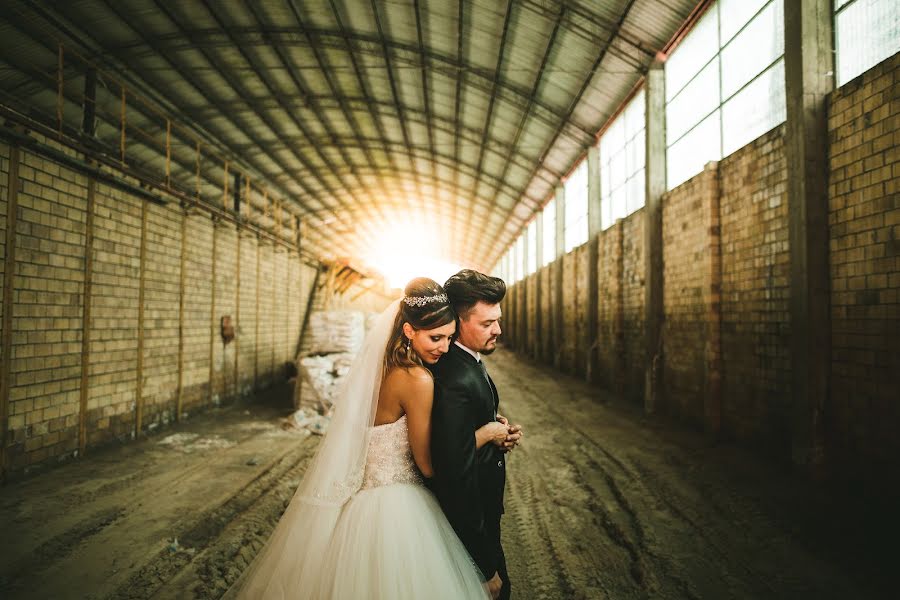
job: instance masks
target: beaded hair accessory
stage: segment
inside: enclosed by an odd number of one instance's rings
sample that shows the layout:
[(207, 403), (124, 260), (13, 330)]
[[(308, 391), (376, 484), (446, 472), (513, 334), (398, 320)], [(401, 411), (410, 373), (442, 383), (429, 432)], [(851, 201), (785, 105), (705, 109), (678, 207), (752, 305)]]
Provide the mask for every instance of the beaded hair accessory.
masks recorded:
[(432, 302), (449, 303), (447, 295), (443, 293), (432, 296), (404, 296), (403, 302), (410, 307), (414, 306), (421, 307)]

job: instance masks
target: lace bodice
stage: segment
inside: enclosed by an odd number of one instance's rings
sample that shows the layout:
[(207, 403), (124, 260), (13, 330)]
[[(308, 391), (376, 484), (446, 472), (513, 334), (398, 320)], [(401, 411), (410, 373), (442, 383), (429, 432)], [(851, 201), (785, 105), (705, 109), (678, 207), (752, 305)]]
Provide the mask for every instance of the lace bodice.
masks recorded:
[(412, 455), (408, 439), (407, 418), (405, 414), (395, 422), (373, 427), (370, 438), (367, 454), (366, 464), (362, 489), (370, 488), (397, 483), (420, 483), (421, 479)]

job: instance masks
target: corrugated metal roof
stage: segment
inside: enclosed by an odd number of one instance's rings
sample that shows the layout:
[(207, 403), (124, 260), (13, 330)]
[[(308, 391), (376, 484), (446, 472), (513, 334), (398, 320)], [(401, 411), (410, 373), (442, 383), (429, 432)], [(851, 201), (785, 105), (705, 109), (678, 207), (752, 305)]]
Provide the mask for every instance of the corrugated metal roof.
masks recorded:
[[(202, 140), (205, 151), (230, 159), (232, 170), (244, 173), (284, 201), (284, 210), (304, 221), (307, 241), (322, 259), (364, 259), (381, 230), (405, 219), (427, 224), (440, 233), (440, 248), (447, 260), (489, 269), (584, 151), (698, 2), (694, 0), (475, 0), (438, 2), (423, 0), (360, 0), (172, 3), (161, 0), (78, 0), (65, 3), (9, 0), (0, 7), (1, 103), (55, 119), (58, 45), (93, 62), (102, 71), (97, 140), (106, 147), (119, 148), (119, 84), (124, 82), (135, 100), (129, 100), (130, 158), (149, 168), (163, 168), (165, 151), (158, 142), (167, 116), (182, 124), (172, 138), (172, 178), (194, 186), (197, 141)], [(65, 119), (78, 124), (85, 65), (69, 58), (65, 71)], [(204, 192), (214, 196), (225, 172), (211, 156), (203, 169)], [(255, 215), (259, 223), (274, 223), (272, 215)]]

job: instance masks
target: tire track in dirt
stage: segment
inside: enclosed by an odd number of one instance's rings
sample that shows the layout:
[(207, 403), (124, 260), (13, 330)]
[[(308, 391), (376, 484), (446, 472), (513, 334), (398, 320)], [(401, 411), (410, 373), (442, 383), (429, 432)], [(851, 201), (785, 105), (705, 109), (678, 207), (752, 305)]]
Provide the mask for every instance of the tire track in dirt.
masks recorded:
[(30, 580), (37, 578), (53, 563), (67, 556), (80, 544), (102, 531), (123, 516), (125, 512), (125, 507), (114, 507), (99, 512), (78, 522), (63, 532), (46, 541), (11, 568), (4, 580), (0, 580), (0, 591), (5, 595), (27, 587)]
[[(234, 553), (219, 555), (208, 553), (209, 548), (216, 546), (222, 533), (236, 522), (246, 523), (247, 527), (255, 531), (262, 531), (269, 521), (277, 521), (286, 506), (278, 493), (295, 489), (318, 442), (307, 438), (304, 442), (283, 453), (273, 461), (270, 466), (217, 507), (200, 515), (191, 515), (190, 520), (176, 537), (178, 545), (167, 545), (108, 596), (109, 600), (126, 600), (155, 597), (166, 588), (172, 589), (172, 584), (188, 584), (179, 574), (193, 564), (203, 561), (206, 571), (236, 578), (239, 572), (234, 572)], [(226, 580), (217, 585), (200, 585), (200, 595), (193, 597), (218, 598), (230, 582)], [(187, 598), (188, 589), (178, 588), (173, 597)], [(208, 563), (211, 556), (222, 564), (212, 567)], [(236, 554), (246, 553), (243, 544)], [(275, 496), (275, 502), (265, 500)]]

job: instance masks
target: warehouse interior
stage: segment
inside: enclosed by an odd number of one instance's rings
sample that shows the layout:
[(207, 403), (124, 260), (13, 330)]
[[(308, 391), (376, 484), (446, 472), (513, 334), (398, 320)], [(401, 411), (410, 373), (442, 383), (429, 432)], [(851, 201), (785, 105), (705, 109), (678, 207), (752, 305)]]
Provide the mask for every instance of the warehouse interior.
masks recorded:
[[(510, 464), (504, 539), (519, 598), (886, 598), (900, 482), (900, 5), (893, 0), (349, 0), (308, 1), (10, 0), (0, 6), (0, 400), (0, 596), (16, 598), (219, 598), (253, 557), (277, 521), (318, 445), (320, 417), (329, 408), (301, 394), (310, 372), (339, 373), (367, 319), (384, 309), (414, 275), (442, 280), (462, 267), (504, 278), (502, 349), (487, 360), (505, 411), (529, 432)], [(352, 313), (357, 328), (348, 333), (328, 319)]]

